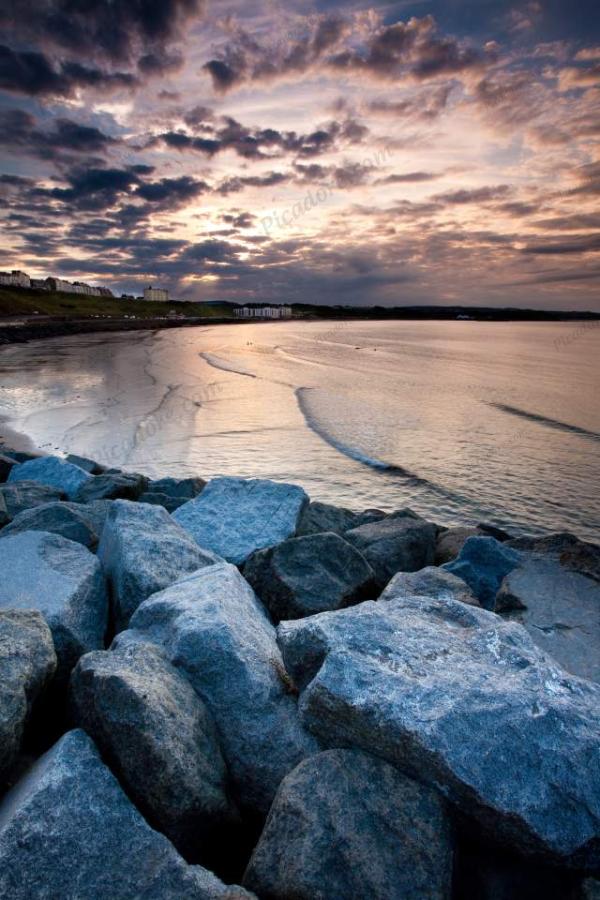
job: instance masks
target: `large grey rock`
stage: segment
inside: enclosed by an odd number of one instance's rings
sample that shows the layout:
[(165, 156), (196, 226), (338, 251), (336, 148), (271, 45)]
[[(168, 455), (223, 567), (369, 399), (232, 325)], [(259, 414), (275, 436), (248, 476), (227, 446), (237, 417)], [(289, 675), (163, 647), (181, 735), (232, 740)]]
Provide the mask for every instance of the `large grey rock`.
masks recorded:
[(436, 792), (409, 779), (385, 762), (354, 750), (331, 750), (314, 756), (302, 763), (284, 779), (277, 793), (263, 832), (244, 875), (244, 884), (257, 892), (263, 900), (278, 900), (289, 897), (295, 900), (345, 900), (363, 898), (371, 900), (448, 900), (451, 891), (453, 842), (444, 801)]
[(484, 610), (458, 602), (414, 596), (385, 602), (366, 602), (354, 608), (281, 624), (277, 632), (287, 668), (298, 686), (306, 685), (300, 705), (303, 720), (327, 746), (355, 746), (382, 757), (413, 777), (436, 786), (491, 839), (501, 841), (523, 854), (539, 854), (556, 863), (591, 867), (600, 863), (600, 770), (595, 761), (600, 753), (600, 686), (567, 674), (537, 647), (523, 627)]
[(201, 859), (210, 851), (203, 845), (214, 844), (224, 826), (238, 822), (238, 814), (228, 795), (227, 774), (212, 717), (185, 677), (167, 661), (154, 644), (133, 643), (116, 652), (95, 651), (82, 657), (72, 674), (70, 685), (71, 704), (74, 722), (91, 736), (130, 796), (149, 821), (164, 833), (187, 858)]
[(77, 491), (74, 499), (78, 502), (83, 504), (101, 500), (120, 499), (137, 500), (146, 488), (148, 481), (144, 476), (133, 473), (123, 473), (119, 474), (102, 474), (90, 477)]
[(481, 536), (468, 538), (456, 559), (452, 562), (444, 565), (443, 569), (463, 579), (471, 589), (483, 607), (487, 609), (493, 609), (496, 595), (505, 576), (521, 563), (523, 557), (520, 552), (501, 543), (494, 538)]
[(198, 866), (188, 866), (165, 837), (151, 829), (123, 792), (115, 778), (102, 761), (92, 741), (82, 730), (68, 732), (42, 757), (5, 798), (0, 808), (0, 896), (14, 900), (142, 900), (238, 900), (250, 896), (240, 888), (227, 888), (210, 872)]
[(8, 518), (12, 519), (25, 510), (54, 501), (66, 500), (66, 494), (61, 490), (32, 481), (19, 481), (14, 483), (0, 485), (0, 496), (6, 508)]
[(57, 534), (90, 548), (96, 547), (98, 540), (98, 535), (91, 525), (89, 518), (81, 511), (81, 507), (77, 504), (66, 502), (51, 502), (24, 511), (15, 517), (12, 522), (3, 529), (2, 537), (28, 531), (42, 531)]
[(148, 491), (164, 494), (173, 498), (182, 498), (191, 499), (199, 495), (207, 484), (203, 479), (196, 477), (190, 477), (182, 479), (178, 479), (173, 477), (166, 477), (161, 479), (151, 480), (148, 485)]
[(343, 608), (375, 595), (375, 578), (373, 570), (359, 551), (337, 534), (325, 532), (286, 540), (275, 547), (258, 551), (249, 558), (243, 569), (244, 576), (250, 583), (275, 620), (298, 618), (327, 610)]
[(596, 581), (563, 567), (558, 561), (550, 558), (528, 558), (504, 578), (496, 598), (496, 612), (502, 613), (523, 624), (536, 644), (553, 657), (568, 671), (576, 675), (600, 682), (600, 586)]
[(583, 900), (579, 890), (581, 876), (575, 871), (519, 856), (515, 853), (499, 852), (497, 847), (479, 842), (462, 840), (459, 844), (455, 859), (455, 868), (453, 882), (453, 896), (459, 900)]
[(84, 652), (102, 647), (107, 624), (108, 602), (104, 578), (97, 558), (84, 547), (61, 536), (41, 531), (30, 531), (0, 538), (0, 609), (37, 609), (43, 614), (51, 630), (58, 659), (58, 676), (63, 679)]
[(361, 513), (357, 513), (345, 508), (317, 501), (311, 501), (305, 506), (299, 521), (296, 534), (300, 536), (325, 532), (333, 532), (341, 535), (352, 528), (385, 518), (386, 514), (379, 510), (368, 510)]
[(50, 456), (46, 457), (40, 457), (23, 463), (11, 470), (8, 479), (9, 484), (24, 480), (35, 482), (56, 488), (65, 493), (69, 499), (73, 500), (83, 484), (93, 477), (87, 472), (75, 465), (57, 457)]
[(66, 461), (75, 465), (93, 475), (101, 474), (105, 471), (105, 467), (99, 463), (92, 459), (75, 454), (66, 454)]
[(592, 543), (583, 541), (568, 532), (551, 534), (541, 537), (529, 537), (513, 538), (508, 545), (520, 551), (544, 555), (559, 560), (564, 567), (581, 573), (600, 582), (600, 546)]
[(187, 502), (189, 498), (185, 497), (175, 497), (162, 493), (150, 491), (146, 491), (138, 497), (139, 502), (162, 506), (171, 513)]
[(357, 527), (346, 532), (345, 537), (363, 554), (374, 570), (378, 583), (382, 587), (399, 571), (411, 572), (433, 564), (437, 527), (406, 509), (382, 520)]
[(19, 464), (13, 458), (0, 453), (0, 482), (6, 482), (7, 479), (13, 467), (17, 467)]
[(593, 878), (588, 878), (583, 881), (581, 888), (581, 896), (576, 900), (600, 900), (600, 880)]
[(252, 589), (234, 566), (223, 563), (208, 567), (182, 579), (144, 602), (132, 617), (129, 630), (119, 635), (115, 643), (117, 649), (132, 640), (153, 641), (161, 646), (172, 663), (184, 673), (213, 715), (220, 735), (222, 749), (240, 802), (252, 811), (266, 813), (281, 779), (304, 758), (316, 751), (316, 743), (300, 724), (293, 686), (285, 671), (275, 637), (275, 631)]
[(295, 533), (301, 513), (308, 500), (306, 493), (298, 486), (259, 479), (249, 480), (238, 478), (224, 477), (211, 480), (199, 496), (180, 507), (173, 514), (173, 518), (190, 533), (200, 546), (210, 549), (232, 563), (241, 564), (256, 550), (277, 544)]
[(443, 531), (437, 536), (434, 561), (436, 566), (440, 566), (453, 560), (458, 556), (468, 538), (482, 535), (482, 532), (475, 526), (454, 526)]
[(10, 522), (10, 518), (4, 498), (0, 493), (0, 529)]
[(34, 610), (0, 610), (0, 783), (4, 780), (15, 761), (19, 751), (24, 730), (33, 703), (54, 674), (56, 667), (56, 656), (50, 631), (42, 615)]
[(143, 600), (172, 583), (182, 576), (217, 561), (217, 557), (208, 551), (202, 550), (162, 507), (122, 500), (113, 502), (105, 523), (98, 549), (98, 556), (108, 577), (111, 587), (115, 625), (118, 631), (125, 628), (131, 616)]
[(479, 602), (467, 584), (460, 578), (436, 566), (430, 566), (415, 572), (401, 572), (396, 574), (389, 583), (379, 599), (385, 601), (395, 599), (403, 596), (420, 595), (438, 599), (454, 599), (472, 605), (479, 606)]

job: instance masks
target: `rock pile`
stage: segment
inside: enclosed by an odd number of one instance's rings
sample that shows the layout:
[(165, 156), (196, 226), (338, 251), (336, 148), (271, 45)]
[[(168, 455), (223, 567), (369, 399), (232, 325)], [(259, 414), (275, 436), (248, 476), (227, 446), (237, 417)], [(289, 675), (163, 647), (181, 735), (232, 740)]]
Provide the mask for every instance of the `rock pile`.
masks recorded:
[(258, 479), (159, 479), (104, 468), (83, 457), (30, 457), (3, 447), (0, 460), (0, 896), (17, 900), (245, 900), (584, 900), (600, 896), (600, 548), (569, 535), (513, 538), (489, 525), (439, 527), (408, 510), (356, 512), (309, 500), (302, 488)]

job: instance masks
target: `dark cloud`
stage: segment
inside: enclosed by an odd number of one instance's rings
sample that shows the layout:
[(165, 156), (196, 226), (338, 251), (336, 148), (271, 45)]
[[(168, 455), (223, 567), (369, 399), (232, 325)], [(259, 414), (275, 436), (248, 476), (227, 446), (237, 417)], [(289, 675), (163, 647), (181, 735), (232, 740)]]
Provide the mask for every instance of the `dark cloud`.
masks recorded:
[(453, 88), (453, 84), (446, 84), (424, 89), (416, 96), (411, 96), (401, 100), (391, 100), (378, 98), (369, 102), (367, 107), (370, 113), (397, 118), (401, 120), (413, 120), (432, 121), (439, 117), (447, 107), (448, 101)]
[(181, 36), (182, 27), (189, 19), (200, 16), (205, 8), (203, 0), (83, 0), (28, 0), (27, 4), (19, 0), (4, 0), (0, 17), (0, 32), (8, 32), (41, 45), (60, 48), (81, 57), (96, 58), (100, 56), (115, 62), (130, 62), (141, 54), (161, 54), (164, 48)]
[(171, 209), (174, 202), (181, 204), (196, 197), (209, 189), (207, 184), (203, 181), (198, 181), (188, 176), (184, 176), (177, 178), (164, 178), (158, 181), (146, 183), (139, 186), (136, 191), (136, 195), (151, 203), (168, 204)]
[(357, 33), (352, 20), (343, 20), (338, 17), (323, 16), (308, 20), (306, 35), (296, 39), (291, 38), (276, 47), (261, 44), (247, 32), (239, 30), (231, 41), (222, 48), (220, 56), (209, 61), (204, 66), (218, 92), (225, 92), (243, 83), (274, 80), (315, 70), (367, 76), (385, 80), (399, 80), (405, 78), (424, 80), (457, 74), (467, 70), (482, 69), (496, 59), (496, 47), (490, 44), (481, 50), (450, 37), (439, 36), (434, 18), (429, 15), (420, 18), (414, 17), (406, 22), (373, 26), (364, 37), (364, 19)]
[(116, 72), (107, 72), (75, 62), (65, 62), (54, 65), (44, 53), (33, 51), (16, 51), (5, 45), (0, 45), (0, 88), (7, 91), (35, 96), (44, 95), (66, 97), (71, 96), (77, 88), (84, 87), (108, 90), (118, 88), (133, 88), (137, 83), (136, 77), (130, 73)]
[(147, 53), (139, 57), (137, 64), (139, 71), (144, 74), (149, 76), (162, 75), (176, 71), (182, 67), (184, 62), (183, 56), (178, 52), (164, 52), (153, 52)]
[(374, 182), (379, 185), (401, 183), (416, 183), (434, 180), (441, 176), (437, 173), (428, 172), (422, 171), (418, 171), (414, 172), (391, 174)]
[(510, 186), (505, 184), (472, 189), (461, 189), (453, 191), (449, 191), (434, 195), (431, 199), (436, 202), (451, 205), (456, 205), (485, 202), (491, 201), (505, 196), (511, 192)]
[(161, 142), (174, 149), (195, 151), (210, 157), (229, 149), (245, 159), (267, 159), (287, 153), (306, 158), (324, 153), (339, 145), (345, 146), (360, 143), (368, 132), (367, 128), (352, 118), (339, 122), (333, 121), (305, 135), (292, 131), (281, 131), (270, 128), (249, 128), (230, 117), (222, 117), (217, 125), (207, 121), (204, 108), (197, 108), (184, 116), (186, 122), (191, 117), (196, 129), (202, 124), (203, 136), (194, 136), (182, 131), (165, 132), (152, 138), (147, 146)]
[(114, 206), (119, 196), (130, 192), (133, 186), (139, 183), (139, 175), (130, 168), (125, 169), (103, 168), (94, 168), (74, 172), (68, 179), (70, 186), (66, 188), (40, 189), (40, 193), (52, 198), (75, 206), (83, 209), (105, 209)]
[(246, 187), (253, 187), (257, 188), (270, 187), (285, 183), (291, 180), (290, 174), (273, 171), (264, 175), (256, 176), (249, 176), (228, 178), (221, 182), (216, 189), (219, 194), (226, 195), (241, 191)]
[(596, 234), (583, 236), (563, 238), (545, 243), (534, 242), (529, 244), (522, 248), (521, 252), (525, 254), (544, 255), (553, 255), (576, 254), (600, 251), (600, 235)]
[(43, 130), (38, 127), (38, 121), (32, 114), (20, 109), (11, 108), (0, 111), (0, 145), (12, 152), (56, 161), (68, 158), (64, 154), (105, 154), (110, 147), (119, 142), (94, 127), (81, 124), (66, 118), (56, 118), (49, 130)]

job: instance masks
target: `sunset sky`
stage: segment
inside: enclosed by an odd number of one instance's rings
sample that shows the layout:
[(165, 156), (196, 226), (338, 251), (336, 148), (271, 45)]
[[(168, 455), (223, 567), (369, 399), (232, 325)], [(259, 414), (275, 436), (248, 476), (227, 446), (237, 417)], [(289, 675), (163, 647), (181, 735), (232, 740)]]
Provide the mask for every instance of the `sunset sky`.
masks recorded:
[(600, 16), (593, 0), (533, 0), (521, 3), (473, 0), (368, 4), (263, 0), (195, 0), (88, 2), (84, 0), (4, 0), (0, 17), (0, 115), (2, 226), (0, 268), (22, 268), (34, 276), (54, 274), (138, 293), (150, 282), (186, 299), (398, 305), (420, 303), (600, 309)]

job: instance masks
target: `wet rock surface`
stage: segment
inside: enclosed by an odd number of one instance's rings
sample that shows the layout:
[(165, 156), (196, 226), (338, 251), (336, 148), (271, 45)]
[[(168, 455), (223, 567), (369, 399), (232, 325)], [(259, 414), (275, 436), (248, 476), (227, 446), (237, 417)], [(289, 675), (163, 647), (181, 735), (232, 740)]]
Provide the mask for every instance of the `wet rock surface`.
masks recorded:
[(191, 534), (200, 546), (211, 550), (230, 562), (240, 565), (256, 550), (279, 543), (295, 533), (303, 509), (309, 499), (302, 489), (296, 486), (259, 479), (251, 480), (227, 477), (212, 479), (199, 496), (180, 507), (173, 514), (174, 519)]
[(187, 858), (208, 859), (218, 839), (224, 840), (225, 826), (238, 823), (239, 816), (230, 798), (227, 774), (212, 716), (183, 675), (168, 662), (154, 645), (139, 643), (124, 647), (120, 652), (93, 652), (82, 657), (72, 675), (70, 686), (71, 709), (74, 722), (92, 737), (136, 804)]
[(314, 756), (302, 763), (284, 779), (277, 793), (264, 829), (244, 877), (244, 883), (265, 900), (292, 897), (302, 900), (344, 900), (351, 897), (367, 897), (377, 900), (442, 900), (450, 895), (453, 849), (452, 830), (444, 802), (437, 792), (405, 777), (396, 769), (381, 760), (353, 750), (331, 750)]
[[(600, 863), (600, 776), (589, 763), (600, 751), (600, 688), (592, 682), (570, 676), (535, 646), (525, 629), (484, 610), (458, 602), (416, 596), (380, 603), (367, 602), (351, 609), (280, 624), (278, 637), (287, 669), (303, 691), (300, 706), (303, 721), (326, 746), (354, 746), (381, 756), (410, 776), (439, 787), (445, 795), (491, 837), (525, 854), (536, 854), (557, 863), (593, 867)], [(519, 777), (507, 777), (507, 768)]]
[(0, 584), (0, 609), (36, 609), (42, 613), (51, 630), (58, 659), (58, 675), (64, 679), (82, 654), (90, 650), (102, 648), (107, 625), (108, 603), (105, 581), (97, 558), (83, 546), (58, 535), (40, 531), (28, 531), (16, 535), (0, 536), (0, 569), (3, 574)]
[(299, 618), (327, 610), (343, 608), (375, 595), (376, 591), (374, 572), (362, 554), (340, 536), (331, 532), (289, 539), (272, 548), (255, 552), (246, 562), (243, 573), (275, 620)]
[(50, 631), (41, 613), (31, 610), (0, 610), (0, 787), (8, 775), (18, 755), (26, 725), (33, 705), (53, 676), (56, 669), (56, 656)]

